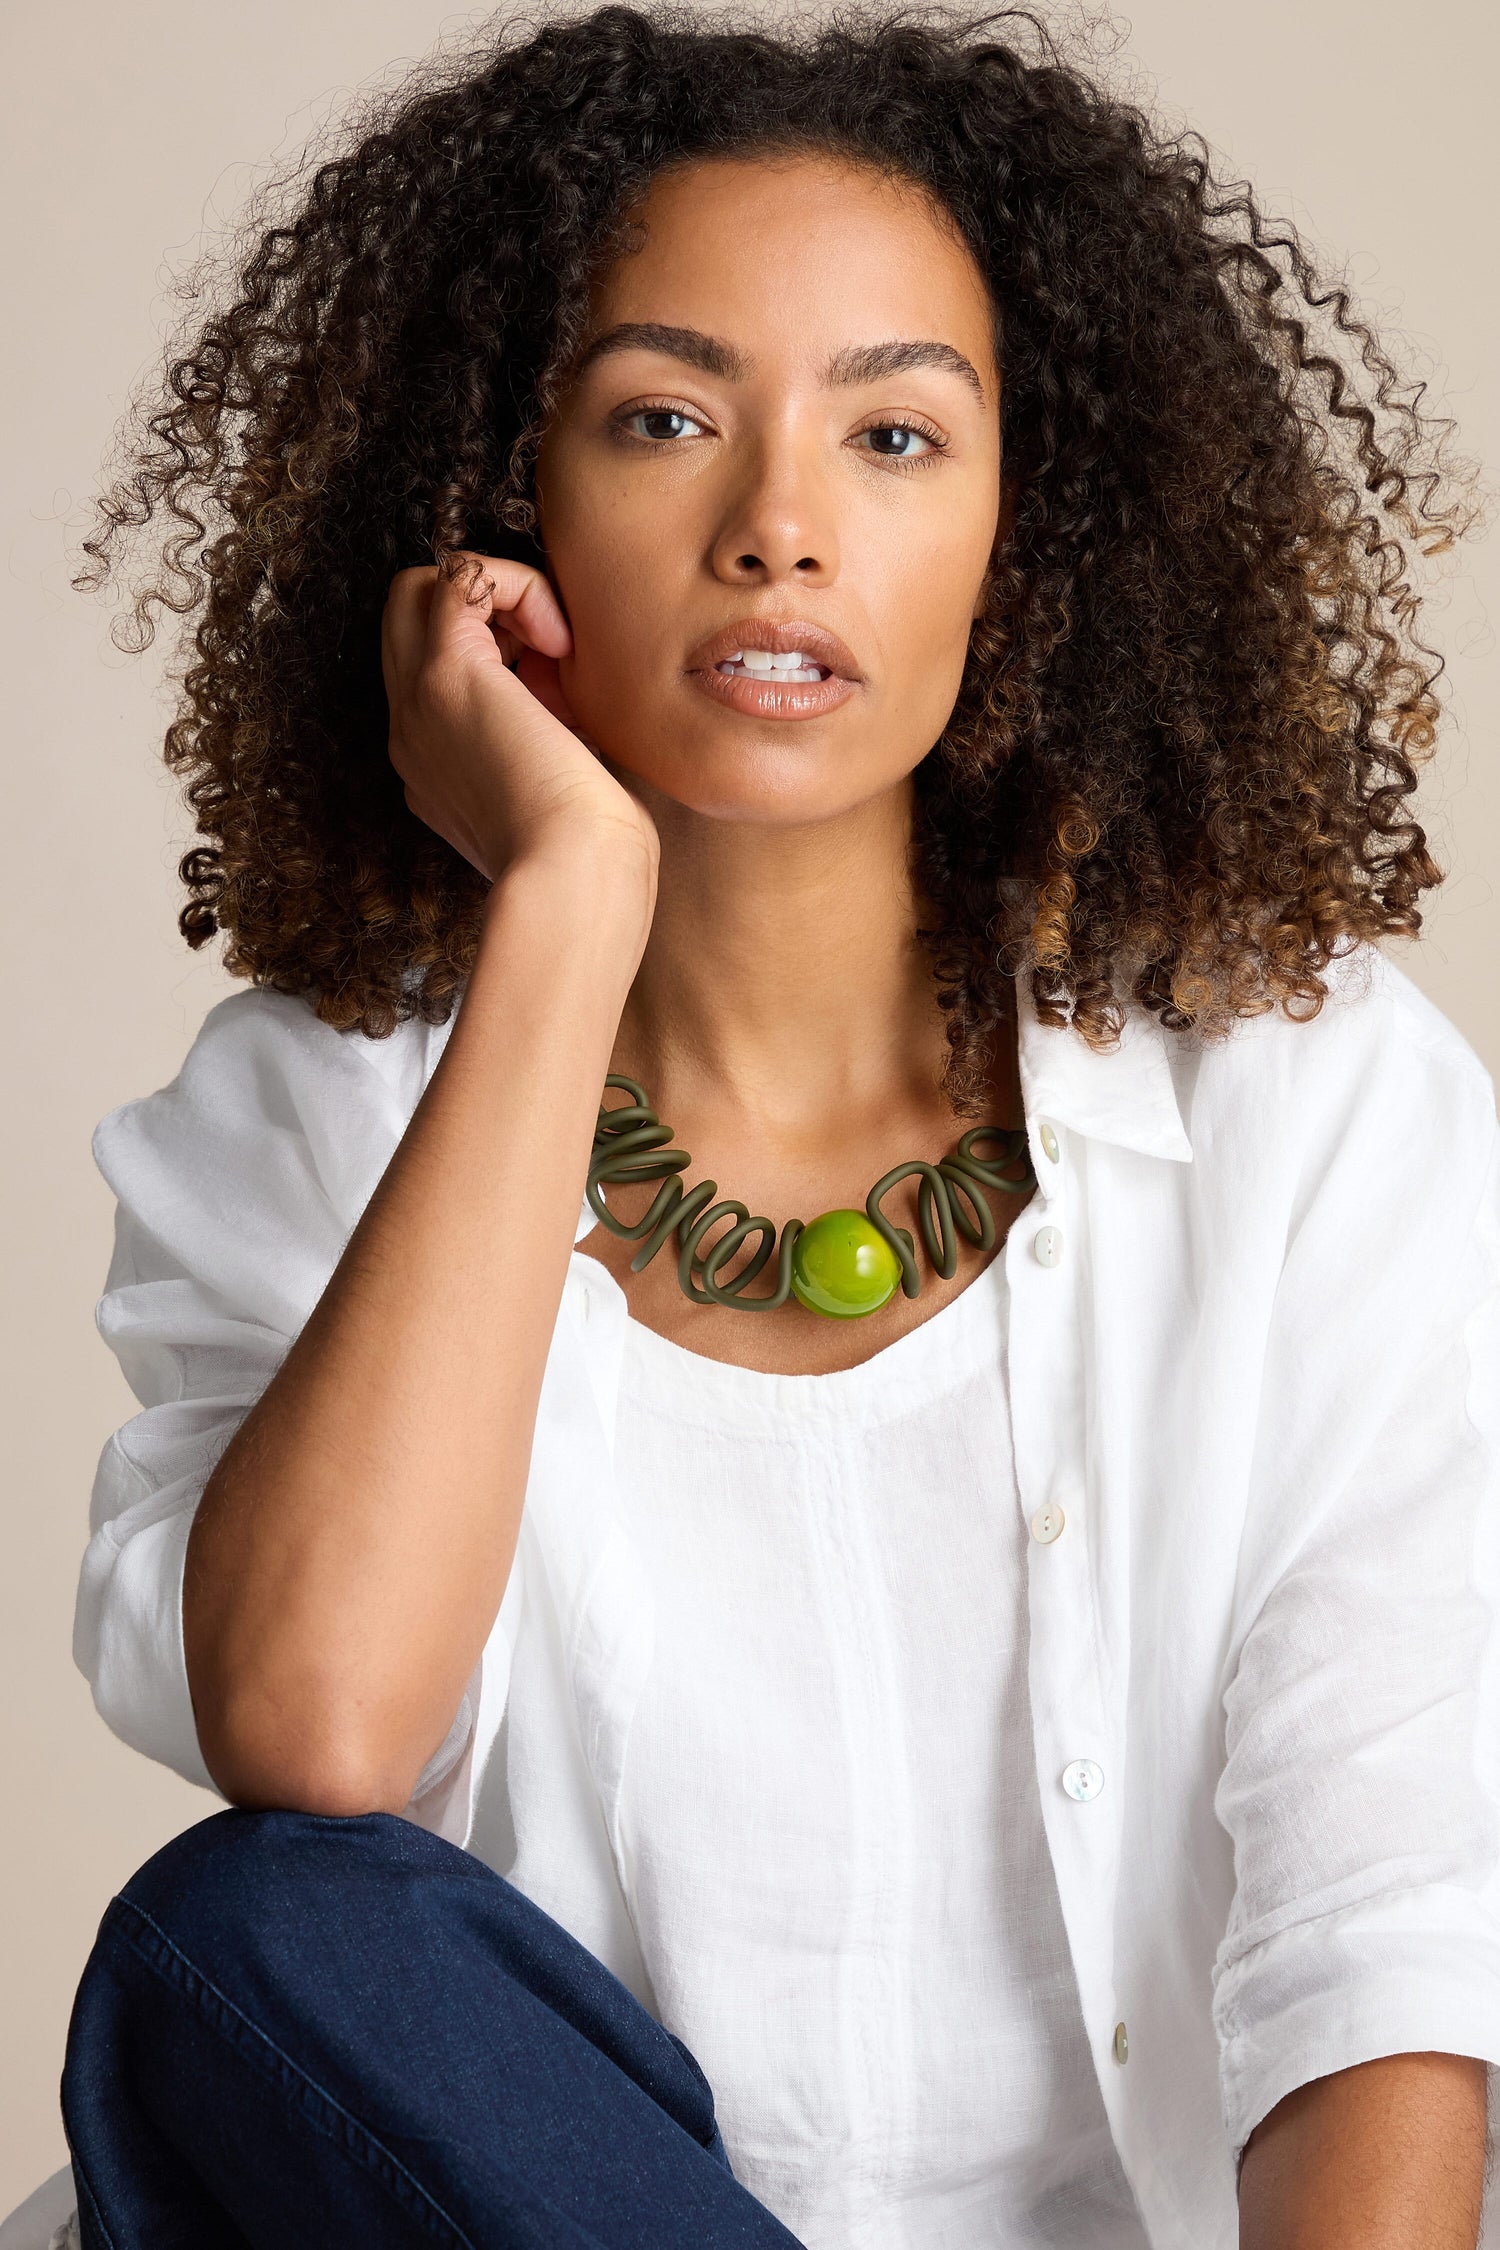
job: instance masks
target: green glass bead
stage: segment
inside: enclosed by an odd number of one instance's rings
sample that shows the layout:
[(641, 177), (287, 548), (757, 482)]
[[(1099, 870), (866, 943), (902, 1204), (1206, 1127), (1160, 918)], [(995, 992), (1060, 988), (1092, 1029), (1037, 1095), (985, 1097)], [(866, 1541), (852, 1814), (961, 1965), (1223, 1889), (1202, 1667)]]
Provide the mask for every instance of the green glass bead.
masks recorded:
[(860, 1317), (881, 1309), (901, 1284), (901, 1261), (864, 1211), (837, 1208), (812, 1220), (798, 1236), (792, 1254), (791, 1287), (798, 1300), (811, 1310), (834, 1317)]

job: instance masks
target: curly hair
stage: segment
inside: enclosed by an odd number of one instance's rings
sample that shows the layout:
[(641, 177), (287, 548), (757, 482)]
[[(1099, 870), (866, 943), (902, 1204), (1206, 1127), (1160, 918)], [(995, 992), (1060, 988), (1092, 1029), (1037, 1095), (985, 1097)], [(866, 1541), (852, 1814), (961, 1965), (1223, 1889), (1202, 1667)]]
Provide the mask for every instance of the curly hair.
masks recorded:
[(856, 4), (779, 25), (647, 0), (534, 23), (491, 20), (471, 48), (374, 97), (272, 222), (257, 208), (232, 255), (232, 300), (193, 320), (127, 421), (127, 460), (107, 476), (77, 587), (97, 589), (158, 510), (169, 519), (116, 643), (144, 649), (160, 609), (198, 618), (165, 747), (202, 837), (181, 857), (181, 934), (196, 948), (222, 930), (228, 972), (308, 999), (325, 1022), (381, 1038), (408, 1016), (445, 1021), (473, 964), (485, 879), (409, 811), (389, 757), (378, 626), (391, 575), (471, 548), (543, 564), (531, 483), (536, 447), (583, 336), (590, 281), (621, 245), (642, 192), (663, 168), (730, 153), (819, 150), (918, 184), (952, 216), (990, 288), (1003, 350), (1001, 446), (1017, 496), (948, 726), (914, 773), (913, 876), (950, 1051), (943, 1085), (962, 1113), (976, 1107), (994, 1034), (1024, 973), (1039, 1017), (1103, 1048), (1117, 1041), (1126, 999), (1213, 1038), (1250, 1013), (1317, 1014), (1329, 961), (1365, 940), (1420, 931), (1419, 893), (1445, 879), (1407, 803), (1434, 739), (1442, 661), (1416, 635), (1415, 561), (1448, 548), (1479, 519), (1436, 421), (1338, 282), (1321, 277), (1295, 228), (1265, 218), (1247, 184), (1216, 179), (1201, 135), (1172, 135), (1074, 61), (1030, 10)]

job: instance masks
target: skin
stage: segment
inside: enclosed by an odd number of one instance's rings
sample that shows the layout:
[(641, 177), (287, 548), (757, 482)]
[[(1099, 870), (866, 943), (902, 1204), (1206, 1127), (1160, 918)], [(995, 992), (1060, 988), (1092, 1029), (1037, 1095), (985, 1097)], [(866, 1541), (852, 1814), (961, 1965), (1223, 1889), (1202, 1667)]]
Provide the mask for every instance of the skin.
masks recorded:
[[(982, 276), (944, 216), (911, 189), (826, 161), (701, 163), (653, 183), (643, 246), (601, 278), (590, 314), (595, 339), (648, 321), (682, 333), (593, 356), (563, 403), (538, 454), (539, 514), (550, 576), (573, 633), (557, 674), (572, 719), (648, 809), (660, 839), (661, 875), (651, 934), (621, 1020), (610, 1067), (639, 1080), (694, 1162), (690, 1172), (777, 1219), (862, 1203), (892, 1162), (946, 1156), (965, 1126), (937, 1091), (946, 1049), (907, 871), (913, 769), (940, 735), (956, 697), (988, 567), (1010, 511), (1002, 488), (993, 314)], [(810, 1321), (797, 1303), (750, 1318), (690, 1303), (665, 1250), (638, 1276), (628, 1270), (636, 1245), (596, 1228), (584, 1247), (624, 1288), (632, 1316), (703, 1355), (779, 1372), (828, 1371), (866, 1358), (968, 1285), (993, 1254), (962, 1244), (957, 1273), (946, 1284), (925, 1265), (922, 1291), (853, 1322)], [(707, 634), (746, 615), (805, 619), (839, 633), (864, 675), (854, 697), (824, 718), (786, 722), (724, 710), (693, 685), (684, 663)], [(968, 365), (922, 364), (854, 383), (825, 379), (840, 352), (894, 340), (936, 342)], [(1022, 1122), (1012, 1026), (998, 1040), (989, 1123)], [(610, 1207), (635, 1220), (656, 1189), (612, 1189)], [(702, 337), (729, 345), (734, 365), (702, 364)], [(995, 1197), (1001, 1239), (1024, 1199)], [(774, 288), (746, 288), (746, 271), (774, 273)]]
[(1485, 2159), (1486, 2066), (1479, 2060), (1439, 2052), (1383, 2057), (1309, 2082), (1283, 2099), (1259, 2125), (1246, 2146), (1240, 2182), (1240, 2240), (1243, 2250), (1466, 2250), (1478, 2242)]
[[(978, 269), (921, 195), (842, 164), (804, 158), (703, 163), (652, 185), (641, 246), (598, 279), (590, 336), (644, 321), (721, 340), (729, 359), (655, 341), (594, 355), (567, 393), (539, 452), (538, 493), (548, 572), (477, 556), (468, 579), (426, 568), (397, 574), (382, 627), (393, 758), (411, 808), (491, 879), (474, 970), (440, 1062), (319, 1303), (209, 1480), (189, 1538), (182, 1627), (199, 1738), (210, 1772), (231, 1801), (339, 1814), (400, 1810), (448, 1728), (502, 1598), (516, 1546), (541, 1379), (572, 1244), (604, 1074), (637, 1075), (703, 1175), (777, 1219), (852, 1203), (896, 1160), (946, 1154), (961, 1127), (938, 1092), (944, 1042), (907, 867), (913, 772), (951, 710), (990, 557), (1008, 522), (990, 313)], [(1240, 2208), (1246, 2250), (1471, 2249), (1483, 2138), (1482, 2065), (1403, 2055), (1312, 2082), (1278, 2104), (1247, 2147)], [(691, 1307), (664, 1255), (632, 1277), (629, 1248), (595, 1228), (585, 1249), (618, 1279), (634, 1316), (697, 1351), (780, 1372), (818, 1372), (865, 1358), (968, 1284), (986, 1260), (965, 1245), (957, 1274), (856, 1323)], [(687, 660), (707, 634), (748, 614), (809, 619), (841, 634), (861, 673), (855, 695), (824, 717), (784, 722), (727, 710), (692, 683)], [(940, 343), (950, 359), (830, 384), (834, 354), (898, 338)], [(870, 432), (906, 423), (937, 433), (938, 457), (914, 469), (877, 454)], [(1012, 1026), (997, 1041), (990, 1122), (1021, 1123)], [(611, 1196), (628, 1217), (651, 1197)]]

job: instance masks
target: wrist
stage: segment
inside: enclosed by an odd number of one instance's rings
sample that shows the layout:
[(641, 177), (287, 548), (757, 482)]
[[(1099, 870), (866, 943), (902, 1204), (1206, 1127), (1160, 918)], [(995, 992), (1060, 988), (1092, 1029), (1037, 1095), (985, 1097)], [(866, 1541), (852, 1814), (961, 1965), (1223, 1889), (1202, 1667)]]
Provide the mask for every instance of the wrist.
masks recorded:
[(530, 926), (554, 933), (559, 941), (588, 951), (617, 969), (628, 991), (650, 930), (656, 896), (657, 854), (653, 841), (623, 833), (612, 834), (576, 830), (541, 841), (510, 862), (492, 885), (485, 905), (485, 924), (512, 920), (517, 909)]

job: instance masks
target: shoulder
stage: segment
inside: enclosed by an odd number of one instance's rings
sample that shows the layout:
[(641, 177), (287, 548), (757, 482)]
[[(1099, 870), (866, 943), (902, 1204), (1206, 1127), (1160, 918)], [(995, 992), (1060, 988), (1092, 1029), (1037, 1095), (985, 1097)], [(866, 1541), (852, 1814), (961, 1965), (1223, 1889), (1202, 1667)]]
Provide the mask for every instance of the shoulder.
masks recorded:
[(1415, 1165), (1427, 1172), (1456, 1160), (1485, 1171), (1497, 1137), (1496, 1084), (1480, 1055), (1458, 1027), (1395, 961), (1374, 944), (1364, 943), (1332, 962), (1324, 975), (1328, 994), (1316, 1015), (1296, 1021), (1280, 1009), (1241, 1020), (1224, 1040), (1177, 1043), (1173, 1034), (1163, 1034), (1180, 1102), (1195, 1152), (1227, 1135), (1238, 1142), (1254, 1132), (1319, 1171), (1345, 1146), (1384, 1149), (1391, 1165)]
[(1500, 1131), (1493, 1078), (1468, 1040), (1400, 967), (1371, 945), (1334, 963), (1323, 1009), (1303, 1021), (1273, 1014), (1244, 1020), (1226, 1040), (1191, 1046), (1172, 1066), (1193, 1160), (1179, 1168), (1191, 1218), (1209, 1259), (1233, 1274), (1233, 1286), (1272, 1304), (1293, 1370), (1328, 1352), (1330, 1338), (1342, 1336), (1359, 1369), (1356, 1387), (1400, 1382), (1410, 1357), (1500, 1288)]
[(1412, 1065), (1426, 1059), (1436, 1076), (1463, 1084), (1473, 1096), (1495, 1109), (1495, 1083), (1477, 1051), (1449, 1017), (1422, 990), (1408, 972), (1376, 945), (1365, 943), (1329, 966), (1329, 1001), (1310, 1025), (1296, 1025), (1281, 1017), (1290, 1033), (1323, 1025), (1323, 1042), (1331, 1066), (1369, 1067), (1375, 1060)]
[(246, 986), (209, 1008), (174, 1078), (166, 1086), (123, 1102), (101, 1119), (91, 1139), (95, 1163), (118, 1196), (154, 1170), (169, 1169), (180, 1187), (212, 1193), (215, 1177), (284, 1176), (295, 1171), (313, 1172), (337, 1202), (363, 1202), (399, 1140), (434, 1068), (448, 1029), (408, 1018), (384, 1040), (330, 1027), (304, 998)]

